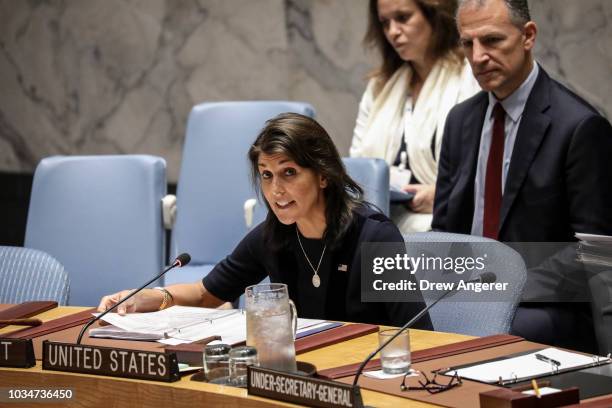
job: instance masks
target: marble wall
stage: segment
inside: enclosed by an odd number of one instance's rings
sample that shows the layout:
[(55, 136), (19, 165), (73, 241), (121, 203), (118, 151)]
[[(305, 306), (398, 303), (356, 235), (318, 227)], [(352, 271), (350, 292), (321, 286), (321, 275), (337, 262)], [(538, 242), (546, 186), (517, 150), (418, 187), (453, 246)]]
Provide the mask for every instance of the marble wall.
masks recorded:
[[(167, 158), (170, 182), (177, 179), (186, 119), (192, 105), (205, 101), (269, 99), (303, 100), (315, 105), (320, 122), (327, 128), (343, 154), (347, 154), (359, 99), (365, 85), (364, 77), (375, 59), (360, 47), (366, 21), (366, 0), (0, 0), (0, 171), (31, 172), (42, 157), (55, 154), (149, 153)], [(538, 58), (554, 75), (574, 88), (608, 115), (612, 117), (612, 24), (612, 2), (605, 0), (532, 0), (533, 17), (540, 25)]]
[(606, 0), (530, 0), (532, 19), (538, 24), (539, 30), (536, 49), (536, 58), (552, 75), (586, 99), (610, 119), (612, 119), (612, 1)]

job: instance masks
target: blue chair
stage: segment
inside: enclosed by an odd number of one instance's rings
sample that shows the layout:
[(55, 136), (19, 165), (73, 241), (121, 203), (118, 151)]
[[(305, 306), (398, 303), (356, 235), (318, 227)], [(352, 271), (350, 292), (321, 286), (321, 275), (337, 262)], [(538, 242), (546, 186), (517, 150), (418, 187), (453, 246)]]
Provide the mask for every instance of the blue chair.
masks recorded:
[(56, 301), (60, 305), (67, 305), (70, 285), (68, 275), (61, 264), (54, 258), (48, 254), (37, 250), (20, 247), (14, 247), (0, 246), (0, 303), (20, 303), (30, 301), (47, 300)]
[(389, 197), (390, 193), (389, 174), (389, 168), (387, 163), (383, 159), (363, 158), (343, 158), (344, 165), (349, 175), (364, 189), (364, 199), (379, 208), (385, 215), (389, 216)]
[(161, 212), (161, 200), (166, 191), (165, 162), (162, 158), (143, 155), (113, 155), (109, 156), (59, 156), (42, 159), (35, 172), (26, 229), (25, 246), (47, 252), (59, 260), (65, 267), (71, 282), (70, 305), (96, 306), (102, 296), (123, 289), (137, 287), (160, 272), (164, 262), (164, 235)]
[[(282, 101), (245, 101), (237, 102), (203, 103), (194, 107), (189, 116), (177, 191), (177, 213), (172, 235), (172, 256), (182, 252), (191, 253), (191, 264), (165, 276), (165, 283), (191, 282), (201, 279), (221, 260), (230, 253), (249, 230), (245, 222), (245, 201), (257, 196), (251, 185), (250, 170), (247, 152), (267, 120), (285, 112), (294, 112), (313, 117), (314, 108), (306, 103)], [(264, 219), (268, 209), (261, 201), (256, 205), (253, 226)]]
[[(508, 291), (504, 292), (502, 301), (490, 301), (491, 295), (486, 293), (470, 293), (470, 301), (453, 300), (452, 296), (435, 305), (429, 312), (434, 330), (478, 336), (484, 336), (510, 332), (511, 325), (526, 282), (526, 266), (518, 252), (503, 243), (483, 237), (441, 232), (423, 232), (404, 235), (408, 256), (418, 257), (425, 253), (429, 256), (452, 257), (469, 252), (475, 257), (484, 256), (486, 269), (481, 272), (489, 271), (496, 274), (498, 282), (509, 282)], [(433, 274), (440, 276), (438, 271), (417, 272), (416, 276), (419, 280)], [(425, 302), (430, 305), (440, 293), (429, 295), (424, 291)]]

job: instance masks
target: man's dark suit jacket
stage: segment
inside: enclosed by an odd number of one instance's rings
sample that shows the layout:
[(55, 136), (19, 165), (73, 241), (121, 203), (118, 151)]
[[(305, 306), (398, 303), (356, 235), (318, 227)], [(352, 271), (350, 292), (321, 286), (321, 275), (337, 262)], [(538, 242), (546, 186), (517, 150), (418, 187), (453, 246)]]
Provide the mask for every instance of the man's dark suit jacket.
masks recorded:
[[(540, 72), (526, 104), (518, 131), (504, 190), (500, 219), (499, 240), (509, 242), (569, 242), (575, 240), (574, 233), (581, 232), (612, 235), (612, 125), (587, 103), (550, 77), (540, 68)], [(432, 227), (436, 230), (470, 234), (474, 209), (474, 185), (481, 133), (488, 104), (488, 93), (482, 92), (452, 108), (447, 118), (440, 157)]]

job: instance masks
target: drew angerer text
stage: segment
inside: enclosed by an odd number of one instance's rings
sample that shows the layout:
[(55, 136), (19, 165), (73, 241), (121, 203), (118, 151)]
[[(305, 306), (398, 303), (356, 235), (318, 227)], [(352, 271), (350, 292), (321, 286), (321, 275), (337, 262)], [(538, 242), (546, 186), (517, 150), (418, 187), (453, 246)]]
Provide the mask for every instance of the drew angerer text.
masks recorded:
[(462, 280), (455, 282), (432, 282), (422, 279), (417, 282), (403, 279), (396, 282), (385, 282), (381, 280), (374, 280), (373, 285), (374, 290), (379, 291), (414, 291), (418, 289), (422, 291), (430, 291), (435, 290), (444, 291), (448, 290), (467, 291), (471, 291), (477, 293), (489, 291), (507, 291), (508, 282), (483, 283), (481, 282), (470, 282)]

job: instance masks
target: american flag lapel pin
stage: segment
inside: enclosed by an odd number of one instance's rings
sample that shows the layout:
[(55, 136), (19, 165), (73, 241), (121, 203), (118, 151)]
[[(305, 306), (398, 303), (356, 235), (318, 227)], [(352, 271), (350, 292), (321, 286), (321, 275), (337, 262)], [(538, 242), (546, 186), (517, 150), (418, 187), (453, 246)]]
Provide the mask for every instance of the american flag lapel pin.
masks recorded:
[(339, 264), (338, 269), (340, 271), (346, 272), (348, 270), (348, 266), (345, 264)]

